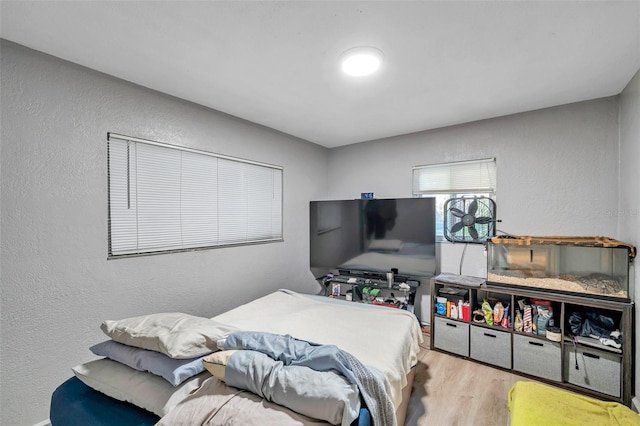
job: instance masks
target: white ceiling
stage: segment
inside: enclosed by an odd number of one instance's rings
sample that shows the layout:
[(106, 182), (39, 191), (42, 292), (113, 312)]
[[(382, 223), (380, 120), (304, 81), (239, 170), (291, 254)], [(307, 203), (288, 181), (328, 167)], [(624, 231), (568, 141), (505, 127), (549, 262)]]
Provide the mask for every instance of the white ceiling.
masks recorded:
[[(640, 67), (640, 1), (543, 1), (535, 2), (471, 1), (356, 2), (304, 1), (290, 2), (138, 1), (119, 2), (111, 1), (1, 1), (0, 5), (1, 37), (114, 76), (249, 120), (328, 147), (338, 146), (618, 94)], [(385, 65), (379, 74), (359, 80), (340, 75), (337, 60), (342, 52), (357, 45), (372, 45), (385, 52)]]

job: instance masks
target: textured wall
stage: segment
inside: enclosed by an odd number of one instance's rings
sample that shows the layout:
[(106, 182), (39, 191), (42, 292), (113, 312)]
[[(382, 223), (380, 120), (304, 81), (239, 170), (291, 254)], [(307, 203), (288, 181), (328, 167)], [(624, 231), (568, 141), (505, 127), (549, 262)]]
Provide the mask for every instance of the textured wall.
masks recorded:
[(562, 106), (430, 131), (332, 149), (329, 158), (329, 180), (330, 196), (338, 198), (357, 198), (361, 192), (373, 191), (378, 197), (410, 197), (412, 189), (412, 166), (491, 157), (497, 157), (497, 204), (498, 216), (502, 221), (497, 228), (513, 234), (539, 234), (616, 235), (617, 218), (609, 213), (617, 206), (618, 134), (617, 121), (618, 101), (617, 96), (593, 101)]
[[(410, 197), (412, 193), (412, 166), (493, 157), (497, 157), (497, 217), (503, 221), (496, 228), (512, 234), (547, 235), (596, 235), (617, 236), (617, 217), (611, 213), (618, 205), (618, 97), (562, 106), (445, 128), (332, 149), (329, 158), (329, 178), (330, 198), (355, 198), (362, 192), (374, 192), (377, 197)], [(486, 275), (486, 260), (482, 246), (469, 246), (464, 258), (463, 273), (480, 276)], [(458, 272), (463, 245), (444, 242), (439, 247), (440, 262), (444, 272)], [(418, 300), (420, 318), (426, 318), (428, 304)], [(421, 288), (418, 296), (426, 290)]]
[[(640, 180), (640, 123), (640, 70), (624, 90), (620, 98), (620, 200), (619, 207), (614, 213), (619, 219), (619, 226), (618, 237), (633, 244), (640, 249), (640, 191), (638, 187)], [(635, 346), (636, 350), (634, 362), (636, 366), (635, 384), (636, 396), (640, 390), (640, 379), (638, 373), (638, 361), (640, 361), (640, 334), (636, 332), (635, 339)], [(640, 290), (635, 288), (635, 299), (636, 331), (640, 322)], [(638, 261), (633, 269), (636, 285), (640, 285), (640, 269), (637, 265)], [(637, 408), (640, 408), (640, 402), (636, 397), (634, 401)]]
[[(4, 41), (1, 46), (1, 236), (1, 418), (1, 425), (32, 425), (48, 417), (49, 396), (56, 386), (71, 375), (71, 366), (93, 359), (87, 347), (106, 338), (98, 328), (102, 320), (163, 311), (180, 311), (208, 317), (281, 287), (307, 292), (320, 291), (308, 268), (308, 200), (326, 197), (326, 149), (277, 132), (94, 72)], [(107, 185), (106, 134), (110, 131), (284, 166), (284, 243), (278, 243), (107, 261)]]

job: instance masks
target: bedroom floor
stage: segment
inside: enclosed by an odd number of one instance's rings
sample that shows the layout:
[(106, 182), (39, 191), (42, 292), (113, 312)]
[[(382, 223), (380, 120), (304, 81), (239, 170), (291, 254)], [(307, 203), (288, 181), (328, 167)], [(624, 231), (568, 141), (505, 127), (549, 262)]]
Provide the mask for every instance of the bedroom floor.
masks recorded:
[(509, 413), (507, 407), (507, 393), (516, 381), (527, 380), (521, 376), (429, 349), (429, 336), (425, 334), (425, 341), (422, 345), (411, 398), (409, 403), (406, 422), (406, 426), (458, 425), (496, 425), (505, 426), (509, 424)]

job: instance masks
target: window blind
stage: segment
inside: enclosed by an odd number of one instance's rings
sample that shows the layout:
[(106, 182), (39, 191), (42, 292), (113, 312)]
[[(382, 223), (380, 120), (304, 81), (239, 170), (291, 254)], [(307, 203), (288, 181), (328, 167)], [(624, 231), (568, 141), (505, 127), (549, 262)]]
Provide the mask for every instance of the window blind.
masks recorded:
[(496, 162), (495, 158), (460, 162), (418, 166), (413, 167), (413, 191), (414, 195), (426, 194), (449, 193), (494, 193), (496, 186)]
[(110, 133), (108, 139), (109, 231), (109, 256), (115, 256), (207, 248), (228, 245), (246, 244), (282, 240), (282, 171), (281, 167), (204, 152)]

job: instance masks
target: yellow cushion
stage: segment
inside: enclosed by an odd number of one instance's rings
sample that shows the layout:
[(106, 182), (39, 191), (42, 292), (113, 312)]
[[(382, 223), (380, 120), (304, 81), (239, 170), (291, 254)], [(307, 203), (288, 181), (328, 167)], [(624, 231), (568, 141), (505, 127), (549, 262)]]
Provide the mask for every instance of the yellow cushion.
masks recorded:
[(519, 381), (510, 389), (508, 397), (508, 405), (512, 426), (539, 425), (552, 425), (556, 426), (569, 425), (640, 425), (640, 415), (624, 405), (613, 402), (602, 401), (549, 386), (534, 382)]

